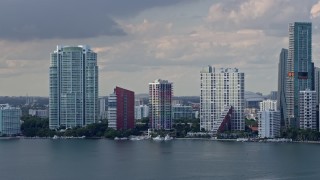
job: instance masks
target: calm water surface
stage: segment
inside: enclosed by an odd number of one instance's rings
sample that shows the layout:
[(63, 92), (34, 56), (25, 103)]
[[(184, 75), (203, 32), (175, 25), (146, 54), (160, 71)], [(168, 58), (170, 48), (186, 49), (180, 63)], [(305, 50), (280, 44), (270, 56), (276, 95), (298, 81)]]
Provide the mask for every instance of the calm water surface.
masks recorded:
[(83, 180), (98, 180), (102, 179), (107, 180), (125, 180), (129, 179), (134, 180), (154, 180), (171, 179), (176, 180), (243, 179), (316, 179), (320, 179), (320, 144), (277, 143), (251, 143), (229, 142), (219, 142), (200, 140), (174, 140), (169, 142), (135, 141), (89, 140), (80, 139), (70, 140), (26, 139), (16, 140), (0, 140), (0, 180), (54, 180), (58, 179)]

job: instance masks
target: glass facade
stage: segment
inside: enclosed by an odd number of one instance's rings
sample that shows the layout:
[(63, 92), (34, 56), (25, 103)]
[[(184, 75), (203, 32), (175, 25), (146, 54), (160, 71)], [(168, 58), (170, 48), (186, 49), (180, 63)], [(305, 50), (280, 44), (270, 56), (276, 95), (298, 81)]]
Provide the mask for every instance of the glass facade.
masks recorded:
[(49, 110), (49, 125), (51, 129), (56, 129), (60, 127), (70, 128), (79, 126), (81, 127), (96, 122), (98, 119), (98, 113), (99, 109), (98, 104), (98, 77), (97, 54), (92, 51), (88, 46), (79, 46), (75, 47), (69, 46), (58, 46), (56, 51), (51, 54), (50, 71), (50, 87)]
[(314, 65), (312, 62), (312, 24), (308, 22), (297, 22), (289, 24), (289, 44), (287, 65), (286, 92), (285, 97), (286, 99), (285, 126), (299, 127), (299, 92), (307, 89), (314, 90), (314, 75), (313, 73), (314, 69)]

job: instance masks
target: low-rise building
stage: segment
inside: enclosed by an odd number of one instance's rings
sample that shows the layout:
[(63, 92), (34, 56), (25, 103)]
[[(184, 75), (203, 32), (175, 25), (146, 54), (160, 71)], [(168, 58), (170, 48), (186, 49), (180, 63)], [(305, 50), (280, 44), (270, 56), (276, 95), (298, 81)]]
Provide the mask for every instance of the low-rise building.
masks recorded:
[(268, 109), (264, 111), (260, 111), (258, 114), (259, 117), (258, 122), (258, 134), (260, 138), (275, 138), (280, 136), (280, 111), (270, 110), (272, 109)]
[(172, 118), (173, 120), (184, 119), (193, 119), (195, 116), (193, 111), (192, 106), (187, 106), (179, 104), (177, 104), (172, 106), (172, 114), (173, 114)]
[(20, 120), (22, 113), (21, 109), (9, 106), (9, 104), (0, 104), (0, 135), (15, 135), (20, 134), (20, 129), (21, 123), (20, 125)]
[(29, 109), (29, 115), (34, 116), (35, 116), (42, 118), (48, 118), (49, 116), (49, 114), (48, 109)]

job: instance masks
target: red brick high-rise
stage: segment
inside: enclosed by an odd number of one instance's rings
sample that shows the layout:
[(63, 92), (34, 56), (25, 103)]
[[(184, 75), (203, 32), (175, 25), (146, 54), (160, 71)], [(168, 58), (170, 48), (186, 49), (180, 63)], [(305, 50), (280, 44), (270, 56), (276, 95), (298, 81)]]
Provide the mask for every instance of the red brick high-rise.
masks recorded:
[(129, 90), (124, 89), (119, 87), (114, 88), (114, 93), (110, 95), (108, 102), (108, 108), (109, 116), (108, 114), (109, 127), (119, 130), (124, 129), (133, 129), (134, 127), (134, 92)]

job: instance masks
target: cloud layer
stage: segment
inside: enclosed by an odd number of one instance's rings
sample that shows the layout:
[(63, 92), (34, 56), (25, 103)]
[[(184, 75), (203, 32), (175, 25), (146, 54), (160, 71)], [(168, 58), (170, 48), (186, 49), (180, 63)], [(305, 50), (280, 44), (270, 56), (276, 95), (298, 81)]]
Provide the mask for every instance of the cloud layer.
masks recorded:
[(27, 93), (31, 95), (48, 95), (48, 81), (49, 53), (53, 51), (57, 44), (71, 45), (88, 44), (98, 53), (98, 59), (100, 70), (100, 95), (108, 95), (116, 85), (125, 87), (139, 93), (147, 93), (148, 83), (158, 78), (167, 79), (173, 82), (175, 95), (199, 95), (199, 72), (203, 66), (210, 65), (217, 67), (237, 67), (246, 74), (246, 90), (268, 92), (276, 89), (278, 57), (281, 49), (288, 47), (288, 23), (298, 21), (311, 21), (313, 25), (313, 58), (317, 67), (320, 63), (320, 44), (318, 0), (303, 1), (299, 0), (248, 0), (214, 1), (206, 0), (200, 1), (166, 0), (161, 1), (139, 0), (130, 1), (120, 0), (98, 0), (86, 1), (70, 0), (66, 1), (60, 0), (53, 1), (47, 0), (5, 0), (0, 2), (0, 22), (2, 26), (0, 33), (0, 85), (0, 95), (22, 95)]

